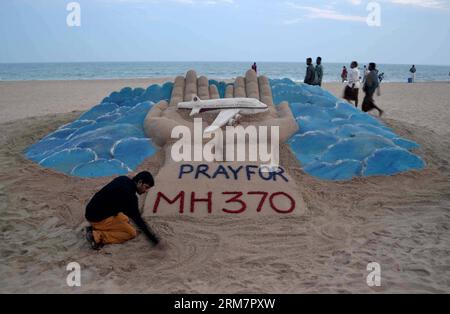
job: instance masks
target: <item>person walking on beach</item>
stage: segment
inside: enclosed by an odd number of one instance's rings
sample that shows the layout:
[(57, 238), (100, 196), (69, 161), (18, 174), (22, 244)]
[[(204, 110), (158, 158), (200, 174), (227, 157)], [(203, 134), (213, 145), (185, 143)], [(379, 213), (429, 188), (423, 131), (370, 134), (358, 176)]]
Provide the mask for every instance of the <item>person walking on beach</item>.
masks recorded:
[(257, 65), (255, 61), (254, 64), (252, 66), (252, 70), (254, 70), (257, 74)]
[(307, 58), (306, 62), (307, 66), (306, 74), (305, 76), (304, 83), (310, 85), (314, 85), (315, 77), (315, 69), (312, 63), (312, 58)]
[(322, 86), (323, 72), (323, 67), (321, 63), (322, 59), (321, 57), (317, 57), (316, 61), (315, 72), (315, 78), (314, 85)]
[(362, 104), (362, 109), (364, 112), (368, 112), (374, 109), (377, 109), (381, 118), (384, 112), (376, 105), (373, 97), (379, 85), (378, 71), (377, 71), (375, 63), (369, 63), (369, 73), (364, 84), (363, 89), (365, 93), (365, 97)]
[(411, 75), (411, 79), (412, 83), (415, 83), (416, 73), (417, 70), (416, 69), (415, 65), (412, 65), (412, 66), (409, 71), (410, 71)]
[(350, 66), (350, 69), (348, 73), (348, 81), (346, 86), (344, 90), (344, 97), (348, 102), (355, 101), (355, 106), (357, 109), (359, 100), (360, 77), (360, 73), (358, 67), (358, 63), (355, 61), (353, 61)]
[(346, 66), (343, 66), (343, 69), (341, 74), (342, 82), (345, 82), (347, 79), (348, 72)]
[(126, 176), (122, 176), (115, 179), (104, 187), (92, 197), (86, 208), (85, 217), (92, 226), (86, 228), (86, 237), (92, 249), (99, 250), (106, 244), (120, 244), (130, 240), (137, 236), (137, 232), (134, 227), (130, 224), (129, 219), (131, 219), (147, 237), (152, 244), (162, 248), (159, 238), (155, 235), (141, 216), (139, 209), (137, 194), (141, 195), (147, 193), (154, 185), (154, 180), (152, 176), (149, 172), (144, 171), (138, 174), (132, 179)]

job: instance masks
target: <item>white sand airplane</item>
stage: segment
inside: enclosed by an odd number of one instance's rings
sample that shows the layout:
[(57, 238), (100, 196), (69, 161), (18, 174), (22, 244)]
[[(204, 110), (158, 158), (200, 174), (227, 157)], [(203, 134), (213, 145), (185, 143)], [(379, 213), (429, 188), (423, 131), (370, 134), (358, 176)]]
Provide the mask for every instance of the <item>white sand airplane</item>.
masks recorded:
[(194, 116), (203, 112), (213, 112), (220, 111), (219, 114), (212, 124), (212, 125), (205, 129), (204, 133), (212, 133), (226, 125), (235, 125), (240, 122), (241, 115), (252, 115), (268, 111), (269, 109), (267, 105), (254, 98), (225, 98), (221, 99), (201, 100), (198, 96), (194, 95), (191, 102), (180, 102), (177, 107), (178, 109), (191, 110), (190, 116)]

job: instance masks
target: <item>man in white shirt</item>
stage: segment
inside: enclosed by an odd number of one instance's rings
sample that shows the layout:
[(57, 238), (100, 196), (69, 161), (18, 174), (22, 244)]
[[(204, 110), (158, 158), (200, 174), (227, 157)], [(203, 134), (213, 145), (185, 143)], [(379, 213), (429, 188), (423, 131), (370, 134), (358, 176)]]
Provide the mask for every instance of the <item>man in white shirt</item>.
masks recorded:
[(360, 73), (358, 68), (358, 64), (355, 60), (351, 64), (350, 69), (348, 73), (347, 80), (347, 84), (344, 91), (344, 99), (345, 99), (350, 102), (351, 101), (355, 101), (355, 107), (358, 107), (359, 96), (360, 80)]

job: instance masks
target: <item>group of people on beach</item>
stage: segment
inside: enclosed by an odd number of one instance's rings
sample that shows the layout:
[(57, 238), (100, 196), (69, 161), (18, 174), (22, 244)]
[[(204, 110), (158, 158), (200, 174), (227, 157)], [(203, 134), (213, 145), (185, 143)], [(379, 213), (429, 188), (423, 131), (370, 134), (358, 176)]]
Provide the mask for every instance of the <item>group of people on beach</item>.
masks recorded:
[[(378, 110), (379, 116), (383, 116), (383, 110), (381, 109), (375, 104), (374, 97), (375, 92), (378, 91), (378, 95), (380, 95), (380, 85), (384, 77), (384, 73), (379, 73), (375, 63), (369, 63), (369, 66), (364, 65), (364, 71), (362, 79), (363, 89), (365, 96), (362, 105), (362, 109), (365, 113), (374, 109)], [(355, 101), (355, 107), (358, 107), (359, 97), (359, 90), (361, 83), (361, 78), (357, 62), (353, 61), (350, 66), (350, 70), (347, 70), (346, 66), (344, 66), (341, 74), (342, 82), (346, 84), (343, 98), (350, 102)], [(411, 76), (410, 82), (414, 84), (417, 69), (413, 64), (410, 70)]]
[[(363, 89), (365, 96), (362, 105), (362, 109), (365, 113), (374, 109), (378, 110), (380, 116), (382, 116), (383, 112), (375, 103), (374, 99), (374, 95), (377, 90), (379, 91), (381, 81), (383, 81), (384, 73), (379, 74), (375, 63), (369, 63), (369, 66), (364, 66), (364, 73), (362, 79)], [(359, 99), (359, 90), (361, 86), (361, 78), (358, 66), (358, 62), (353, 61), (350, 66), (350, 70), (347, 71), (346, 67), (344, 66), (341, 76), (344, 83), (346, 83), (344, 90), (343, 98), (350, 102), (354, 101), (356, 107), (358, 107)]]
[[(322, 58), (321, 57), (317, 57), (316, 61), (316, 65), (314, 66), (312, 62), (312, 58), (308, 58), (307, 61), (307, 68), (306, 75), (304, 81), (304, 83), (311, 85), (316, 85), (320, 86), (322, 85), (323, 73)], [(252, 70), (254, 70), (257, 74), (257, 65), (255, 61), (252, 66)]]
[[(377, 91), (380, 96), (380, 85), (384, 77), (384, 73), (380, 73), (376, 67), (376, 63), (370, 63), (368, 66), (364, 64), (363, 76), (361, 76), (358, 67), (358, 62), (354, 61), (350, 65), (349, 71), (344, 65), (341, 74), (342, 83), (345, 83), (343, 98), (350, 102), (354, 102), (356, 107), (358, 107), (359, 101), (359, 90), (361, 86), (365, 94), (361, 108), (364, 112), (368, 112), (374, 109), (378, 110), (380, 118), (383, 115), (384, 111), (375, 104), (374, 96)], [(321, 57), (317, 57), (315, 66), (313, 65), (312, 58), (307, 58), (306, 61), (307, 66), (304, 80), (304, 84), (322, 86), (323, 72), (322, 59)], [(409, 71), (411, 74), (410, 82), (415, 83), (416, 69), (414, 64)], [(256, 72), (258, 71), (256, 62), (252, 64), (252, 69)]]
[[(374, 109), (378, 110), (380, 117), (385, 112), (375, 104), (374, 97), (376, 91), (380, 92), (380, 84), (384, 77), (384, 73), (379, 73), (375, 63), (370, 63), (368, 67), (364, 65), (364, 74), (361, 78), (357, 61), (353, 61), (350, 66), (350, 70), (347, 70), (345, 65), (341, 74), (342, 82), (346, 83), (343, 98), (350, 102), (355, 101), (355, 107), (358, 107), (359, 99), (359, 90), (361, 86), (361, 79), (365, 96), (362, 105), (362, 109), (364, 112), (368, 112)], [(322, 58), (317, 56), (315, 67), (313, 64), (312, 58), (306, 58), (306, 72), (304, 80), (304, 83), (310, 85), (322, 86), (323, 74)], [(256, 72), (258, 71), (256, 62), (252, 64), (252, 69)]]
[[(374, 109), (378, 110), (380, 116), (382, 116), (383, 112), (375, 103), (374, 99), (374, 95), (377, 90), (379, 91), (380, 84), (384, 77), (384, 73), (379, 74), (375, 63), (370, 63), (368, 67), (364, 65), (363, 89), (365, 96), (362, 105), (362, 109), (365, 113)], [(358, 62), (352, 61), (349, 72), (344, 65), (341, 76), (343, 82), (347, 82), (344, 91), (344, 99), (350, 102), (354, 100), (356, 108), (358, 107), (359, 97), (359, 91), (361, 83), (360, 73), (358, 69)], [(323, 73), (322, 58), (317, 56), (315, 67), (312, 63), (312, 58), (306, 58), (306, 64), (307, 66), (304, 84), (322, 86)]]
[(307, 67), (305, 76), (304, 83), (310, 85), (315, 85), (320, 86), (322, 85), (323, 73), (322, 59), (321, 57), (317, 57), (315, 67), (312, 63), (312, 58), (307, 58), (306, 63)]

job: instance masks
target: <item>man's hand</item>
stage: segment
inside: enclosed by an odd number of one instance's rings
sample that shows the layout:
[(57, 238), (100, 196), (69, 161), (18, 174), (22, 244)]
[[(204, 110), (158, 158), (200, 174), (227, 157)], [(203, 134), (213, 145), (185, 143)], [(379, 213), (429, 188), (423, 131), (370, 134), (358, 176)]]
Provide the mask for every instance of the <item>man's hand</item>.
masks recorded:
[(160, 251), (166, 251), (168, 249), (168, 245), (166, 241), (165, 240), (161, 240), (153, 247), (156, 249)]

